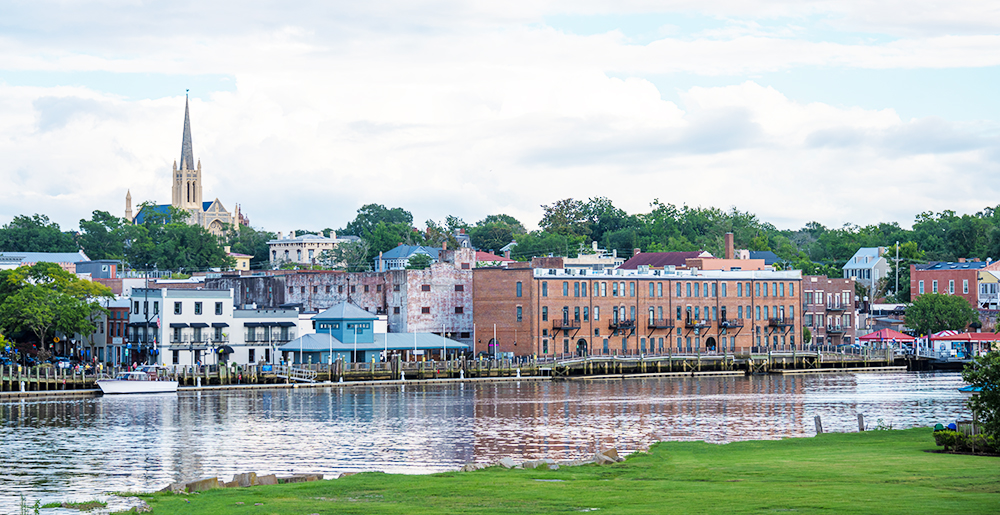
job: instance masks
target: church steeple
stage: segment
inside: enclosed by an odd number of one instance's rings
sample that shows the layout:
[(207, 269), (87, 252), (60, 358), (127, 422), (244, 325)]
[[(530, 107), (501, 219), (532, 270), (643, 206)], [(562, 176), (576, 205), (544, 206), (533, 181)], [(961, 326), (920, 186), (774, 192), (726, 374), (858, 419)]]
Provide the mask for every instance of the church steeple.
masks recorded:
[(186, 93), (185, 102), (185, 112), (183, 132), (181, 157), (180, 162), (180, 168), (183, 169), (191, 170), (195, 169), (195, 162), (193, 156), (192, 142), (190, 122), (188, 102), (188, 97)]
[(125, 218), (131, 223), (133, 220), (131, 204), (131, 199), (130, 190), (127, 190), (126, 201)]

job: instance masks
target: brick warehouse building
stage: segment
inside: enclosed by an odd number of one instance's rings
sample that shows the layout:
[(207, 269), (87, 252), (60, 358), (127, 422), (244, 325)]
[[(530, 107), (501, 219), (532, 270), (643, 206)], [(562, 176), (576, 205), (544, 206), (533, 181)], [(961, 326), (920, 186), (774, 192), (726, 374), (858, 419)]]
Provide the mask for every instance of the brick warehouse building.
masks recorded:
[(818, 345), (827, 344), (847, 344), (854, 343), (856, 336), (857, 309), (855, 305), (855, 280), (851, 278), (831, 278), (824, 276), (804, 276), (802, 280), (803, 316), (803, 326), (808, 327), (812, 334), (812, 342)]
[(978, 281), (979, 270), (985, 268), (988, 264), (977, 259), (971, 260), (961, 259), (957, 262), (934, 262), (927, 264), (910, 265), (910, 294), (913, 301), (923, 293), (944, 293), (963, 297), (974, 307), (978, 307), (979, 286)]
[(228, 275), (206, 279), (205, 289), (234, 289), (234, 303), (238, 306), (276, 307), (297, 304), (307, 311), (321, 311), (341, 302), (351, 302), (371, 313), (387, 316), (389, 332), (423, 332), (439, 334), (471, 345), (473, 328), (472, 311), (472, 285), (475, 254), (471, 248), (442, 251), (440, 261), (423, 270), (397, 270), (382, 272), (300, 271), (288, 271), (279, 274), (242, 276)]
[(787, 348), (801, 343), (800, 331), (796, 326), (795, 311), (801, 309), (801, 271), (687, 270), (651, 270), (645, 267), (634, 270), (568, 270), (561, 267), (561, 258), (536, 259), (530, 264), (512, 264), (507, 268), (483, 268), (474, 270), (475, 342), (477, 350), (518, 355), (591, 354), (637, 354), (642, 353), (748, 351), (753, 347)]

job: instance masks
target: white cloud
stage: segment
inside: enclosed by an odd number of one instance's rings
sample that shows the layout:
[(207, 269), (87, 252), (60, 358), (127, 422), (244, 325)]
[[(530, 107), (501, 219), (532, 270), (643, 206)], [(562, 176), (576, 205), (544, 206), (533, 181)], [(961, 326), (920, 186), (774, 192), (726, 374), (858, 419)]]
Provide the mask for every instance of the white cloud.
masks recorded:
[[(907, 225), (915, 213), (930, 209), (980, 210), (997, 196), (987, 179), (996, 172), (997, 141), (982, 130), (937, 119), (901, 120), (889, 106), (879, 109), (794, 102), (780, 92), (749, 81), (724, 87), (693, 87), (681, 93), (679, 103), (668, 101), (644, 75), (681, 72), (703, 75), (738, 74), (812, 66), (935, 68), (1000, 65), (1000, 38), (981, 27), (1000, 26), (996, 11), (988, 9), (977, 17), (962, 3), (947, 16), (948, 31), (936, 31), (912, 6), (906, 31), (882, 8), (836, 3), (656, 3), (652, 10), (696, 11), (712, 16), (738, 18), (732, 29), (635, 45), (619, 32), (587, 36), (568, 34), (541, 25), (544, 15), (562, 12), (636, 11), (643, 4), (536, 3), (482, 4), (440, 2), (418, 5), (319, 4), (274, 8), (241, 3), (221, 6), (111, 4), (111, 8), (71, 5), (44, 18), (27, 6), (14, 16), (19, 30), (0, 30), (0, 69), (233, 75), (237, 88), (191, 101), (195, 153), (205, 168), (205, 193), (231, 207), (239, 201), (254, 224), (276, 230), (343, 226), (361, 204), (376, 202), (411, 209), (417, 221), (454, 214), (473, 222), (490, 213), (507, 212), (533, 226), (541, 216), (539, 206), (566, 197), (606, 196), (629, 211), (645, 211), (652, 200), (748, 210), (785, 228), (814, 219), (830, 225), (896, 220)], [(135, 101), (86, 87), (17, 87), (0, 84), (0, 223), (22, 213), (45, 212), (68, 228), (95, 208), (121, 214), (126, 187), (136, 200), (169, 201), (168, 170), (179, 154), (183, 96)], [(804, 18), (820, 15), (841, 26), (871, 27), (901, 36), (888, 43), (843, 43), (798, 39), (800, 30), (765, 31), (756, 20), (768, 17)], [(956, 176), (976, 186), (956, 186)]]

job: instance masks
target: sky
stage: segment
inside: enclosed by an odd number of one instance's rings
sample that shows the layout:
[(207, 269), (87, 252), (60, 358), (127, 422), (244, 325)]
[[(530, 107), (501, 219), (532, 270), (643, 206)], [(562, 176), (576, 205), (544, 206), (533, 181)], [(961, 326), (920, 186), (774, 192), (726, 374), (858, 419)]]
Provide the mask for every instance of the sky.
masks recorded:
[(918, 212), (950, 210), (969, 214), (1000, 203), (1000, 88), (1000, 6), (997, 2), (908, 0), (860, 1), (749, 0), (647, 1), (382, 1), (378, 2), (138, 1), (0, 1), (0, 225), (20, 214), (42, 213), (69, 230), (97, 209), (123, 217), (126, 190), (134, 201), (170, 202), (170, 168), (180, 155), (185, 93), (189, 89), (194, 155), (202, 162), (204, 201), (219, 198), (230, 211), (237, 202), (254, 227), (275, 231), (344, 227), (363, 204), (377, 203), (412, 211), (416, 225), (454, 215), (472, 224), (490, 214), (507, 213), (535, 229), (545, 206), (563, 198), (606, 197), (630, 213), (648, 212), (651, 201), (747, 211), (783, 229), (796, 229), (813, 220), (830, 227), (895, 221), (908, 228)]

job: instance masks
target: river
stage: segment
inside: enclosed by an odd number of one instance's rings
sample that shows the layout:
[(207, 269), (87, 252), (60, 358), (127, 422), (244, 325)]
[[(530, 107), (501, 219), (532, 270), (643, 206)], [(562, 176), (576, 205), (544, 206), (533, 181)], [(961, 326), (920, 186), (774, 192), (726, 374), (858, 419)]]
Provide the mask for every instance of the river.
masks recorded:
[(33, 501), (87, 500), (107, 491), (147, 491), (164, 487), (170, 482), (216, 475), (228, 480), (236, 472), (278, 473), (319, 472), (331, 478), (344, 471), (378, 470), (403, 473), (422, 473), (455, 469), (470, 461), (492, 463), (503, 457), (569, 459), (592, 454), (597, 446), (615, 446), (623, 452), (646, 447), (657, 440), (702, 440), (719, 443), (741, 440), (813, 436), (815, 415), (820, 415), (826, 432), (857, 431), (857, 413), (862, 413), (871, 428), (881, 421), (896, 428), (926, 426), (968, 417), (958, 373), (915, 372), (733, 377), (665, 378), (549, 382), (539, 381), (281, 389), (231, 390), (146, 395), (2, 400), (0, 408), (0, 513), (17, 513), (21, 493)]

